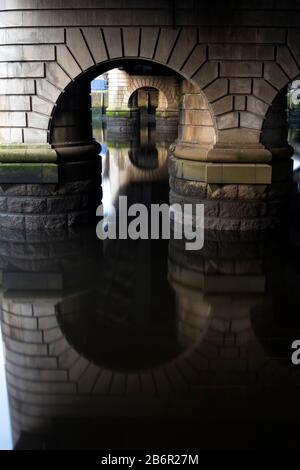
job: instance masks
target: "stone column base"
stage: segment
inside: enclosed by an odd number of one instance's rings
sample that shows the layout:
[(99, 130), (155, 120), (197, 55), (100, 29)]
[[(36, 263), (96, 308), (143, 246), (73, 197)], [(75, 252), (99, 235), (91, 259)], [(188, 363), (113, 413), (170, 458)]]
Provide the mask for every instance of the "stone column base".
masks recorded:
[(99, 151), (99, 145), (95, 143), (85, 144), (60, 146), (56, 148), (49, 146), (22, 146), (7, 148), (0, 155), (0, 228), (6, 230), (30, 231), (35, 230), (64, 230), (69, 227), (88, 223), (95, 220), (96, 205), (100, 202), (101, 178), (100, 162), (97, 158)]
[(169, 162), (170, 186), (170, 203), (193, 203), (204, 204), (205, 228), (211, 230), (226, 230), (243, 231), (269, 229), (275, 228), (286, 222), (289, 215), (289, 202), (292, 186), (292, 161), (288, 159), (279, 159), (266, 163), (249, 162), (239, 163), (235, 161), (227, 162), (214, 162), (189, 160), (175, 157), (173, 152)]

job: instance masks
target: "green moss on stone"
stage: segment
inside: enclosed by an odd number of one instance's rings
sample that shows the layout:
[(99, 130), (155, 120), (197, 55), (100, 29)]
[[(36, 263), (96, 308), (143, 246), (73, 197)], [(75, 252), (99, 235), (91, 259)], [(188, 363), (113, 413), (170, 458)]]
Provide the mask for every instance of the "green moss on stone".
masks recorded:
[(129, 118), (131, 117), (131, 112), (129, 111), (124, 110), (120, 110), (116, 111), (106, 111), (106, 116), (112, 118), (116, 117)]

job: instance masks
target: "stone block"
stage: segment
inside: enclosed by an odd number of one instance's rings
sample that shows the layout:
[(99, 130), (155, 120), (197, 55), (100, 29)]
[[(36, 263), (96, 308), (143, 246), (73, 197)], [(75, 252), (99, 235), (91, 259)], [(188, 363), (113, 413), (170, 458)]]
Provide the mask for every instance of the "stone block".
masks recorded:
[(246, 231), (268, 230), (270, 230), (276, 228), (282, 224), (281, 220), (277, 218), (271, 218), (260, 217), (256, 218), (250, 218), (242, 219), (240, 222), (240, 228), (241, 232)]
[(243, 127), (260, 130), (262, 127), (263, 122), (263, 118), (249, 112), (244, 111), (240, 113), (240, 123), (241, 127)]
[(141, 33), (140, 54), (141, 57), (149, 58), (153, 58), (155, 47), (156, 44), (159, 31), (159, 28), (156, 27), (152, 28), (153, 27), (148, 27), (146, 28), (142, 28)]
[[(3, 144), (19, 143), (23, 141), (22, 129), (20, 128), (0, 128), (0, 142)], [(1, 182), (1, 178), (0, 176), (0, 180)]]
[(300, 60), (300, 28), (289, 28), (288, 31), (287, 39), (287, 43), (293, 54), (293, 55), (299, 64)]
[(16, 341), (8, 336), (5, 336), (5, 345), (7, 349), (21, 355), (25, 359), (29, 361), (34, 361), (36, 356), (47, 356), (48, 354), (47, 345), (41, 344), (31, 344), (23, 342)]
[(0, 197), (0, 211), (2, 212), (6, 212), (7, 210), (7, 198), (5, 197)]
[(50, 343), (58, 340), (62, 338), (63, 336), (63, 334), (60, 328), (59, 327), (55, 327), (46, 330), (43, 332), (44, 340), (45, 343)]
[(160, 33), (155, 53), (155, 60), (163, 63), (167, 63), (169, 57), (174, 45), (180, 31), (179, 28), (169, 29), (171, 28), (161, 28)]
[[(177, 40), (168, 63), (168, 65), (176, 70), (180, 70), (187, 60), (191, 52), (197, 43), (197, 29), (188, 27), (182, 30)], [(199, 50), (197, 54), (198, 58), (198, 66), (195, 70), (201, 66), (205, 59), (205, 55), (201, 63), (201, 55), (199, 55)], [(190, 66), (192, 66), (192, 62), (190, 62)], [(201, 50), (204, 52), (204, 50), (200, 49)]]
[(55, 60), (55, 53), (54, 46), (48, 45), (0, 45), (0, 61), (3, 62), (42, 61)]
[(220, 76), (223, 77), (262, 77), (262, 63), (258, 62), (226, 61), (222, 61), (220, 64)]
[(139, 28), (126, 28), (126, 27), (122, 29), (123, 37), (124, 51), (124, 55), (128, 57), (132, 57), (130, 56), (136, 57), (138, 56), (139, 46), (139, 38), (140, 32)]
[(0, 126), (3, 127), (21, 127), (26, 126), (26, 116), (24, 112), (12, 112), (0, 111)]
[(236, 200), (231, 202), (224, 202), (220, 203), (220, 217), (225, 218), (238, 218), (236, 219), (242, 218), (255, 217), (259, 216), (257, 204), (253, 202), (245, 202)]
[(261, 115), (261, 116), (265, 116), (265, 113), (266, 115), (268, 109), (268, 105), (262, 101), (257, 98), (253, 96), (248, 96), (247, 99), (247, 110), (250, 112)]
[(272, 166), (270, 165), (255, 165), (256, 167), (255, 171), (256, 181), (257, 184), (270, 184), (272, 179)]
[(219, 216), (220, 206), (217, 201), (211, 201), (208, 200), (204, 201), (204, 216), (208, 218), (214, 217), (218, 217)]
[(60, 356), (58, 360), (59, 368), (64, 368), (69, 369), (80, 357), (80, 355), (72, 348), (71, 348), (67, 350), (61, 355)]
[(42, 130), (33, 128), (26, 128), (23, 130), (24, 136), (24, 143), (47, 143), (47, 138), (48, 134), (46, 130)]
[(75, 28), (71, 28), (66, 30), (66, 40), (68, 47), (76, 59), (83, 71), (94, 65), (94, 62), (90, 54), (82, 34), (80, 29)]
[(41, 213), (46, 212), (47, 208), (47, 200), (40, 198), (32, 198), (20, 197), (16, 198), (10, 197), (8, 200), (8, 211), (11, 213), (23, 213), (21, 214), (30, 213)]
[(30, 79), (21, 79), (17, 78), (5, 79), (0, 78), (0, 84), (1, 94), (6, 95), (21, 95), (34, 94), (35, 92), (34, 80)]
[(6, 96), (2, 95), (1, 97), (0, 95), (0, 109), (3, 111), (25, 111), (30, 110), (30, 97), (28, 96), (12, 95), (14, 96)]
[(198, 142), (204, 144), (214, 142), (215, 132), (213, 127), (203, 126), (185, 126), (179, 125), (178, 129), (179, 139), (186, 142)]
[(209, 101), (214, 101), (224, 96), (228, 93), (228, 80), (226, 79), (217, 79), (212, 83), (207, 86), (204, 91), (205, 95)]
[(8, 326), (4, 323), (2, 323), (2, 329), (5, 334), (6, 335), (15, 340), (18, 341), (22, 342), (35, 344), (36, 343), (41, 344), (42, 342), (42, 332), (38, 331), (21, 329), (10, 326)]
[(229, 144), (233, 143), (238, 144), (244, 144), (250, 143), (248, 144), (258, 143), (260, 139), (260, 131), (249, 131), (249, 129), (245, 129), (237, 128), (239, 129), (220, 130), (218, 134), (220, 143), (224, 143)]
[(2, 309), (7, 312), (11, 313), (15, 315), (24, 316), (32, 316), (33, 314), (32, 304), (30, 303), (17, 302), (6, 299), (3, 299), (2, 304)]
[(190, 180), (195, 181), (201, 181), (205, 182), (206, 174), (206, 165), (202, 163), (197, 163), (190, 161), (186, 161), (172, 157), (171, 157), (169, 161), (169, 169), (170, 175), (178, 178)]
[(90, 50), (95, 63), (100, 63), (107, 59), (107, 55), (103, 38), (100, 28), (88, 27), (90, 28), (83, 28), (82, 31), (83, 34)]
[(256, 181), (255, 174), (255, 164), (227, 164), (223, 165), (222, 180), (225, 183), (253, 183)]
[(59, 290), (61, 287), (61, 276), (60, 274), (32, 272), (22, 272), (21, 274), (12, 272), (6, 272), (3, 280), (3, 284), (5, 287), (5, 289), (14, 289), (24, 291), (51, 291)]
[(234, 96), (234, 109), (237, 110), (245, 110), (246, 104), (246, 97), (241, 95), (238, 95)]
[(98, 378), (94, 388), (93, 393), (99, 395), (106, 395), (110, 390), (112, 379), (113, 373), (109, 370), (102, 369), (102, 371), (99, 378), (98, 376)]
[(228, 27), (219, 27), (221, 26), (207, 27), (201, 26), (199, 29), (199, 42), (210, 43), (217, 43), (221, 44), (228, 43), (233, 43), (241, 44), (245, 43), (249, 44), (253, 43), (255, 44), (264, 43), (268, 44), (273, 43), (285, 43), (285, 28), (263, 27), (251, 27), (241, 26), (232, 28)]
[(45, 115), (34, 112), (30, 112), (27, 114), (28, 118), (28, 126), (34, 128), (38, 129), (42, 129), (47, 130), (49, 125), (49, 117), (45, 116)]
[(123, 56), (122, 49), (121, 32), (119, 28), (114, 28), (106, 27), (102, 29), (104, 34), (108, 52), (110, 58), (119, 58)]
[(296, 78), (299, 73), (299, 68), (291, 54), (289, 49), (285, 46), (278, 46), (277, 48), (277, 52), (276, 61), (289, 77), (292, 79)]
[(20, 63), (14, 62), (10, 63), (0, 63), (0, 78), (40, 78), (44, 77), (44, 67), (43, 63), (35, 62), (22, 62)]
[(231, 78), (230, 81), (229, 91), (233, 94), (250, 94), (251, 92), (251, 79), (249, 78)]
[(205, 180), (209, 183), (222, 183), (223, 181), (222, 173), (223, 169), (222, 168), (222, 164), (207, 164), (205, 167)]
[(181, 111), (180, 116), (180, 124), (190, 125), (194, 125), (211, 126), (213, 125), (212, 119), (209, 111), (207, 110), (198, 110), (194, 109), (196, 110), (185, 110)]
[(32, 96), (31, 99), (32, 107), (32, 111), (39, 113), (45, 114), (49, 116), (50, 116), (53, 110), (53, 104), (37, 96)]
[(25, 222), (26, 230), (64, 230), (67, 226), (67, 221), (65, 215), (26, 215)]
[(207, 104), (205, 101), (204, 95), (198, 94), (184, 94), (182, 100), (182, 109), (193, 109), (198, 110), (203, 109), (207, 109)]
[[(193, 75), (193, 80), (200, 89), (204, 88), (206, 86), (218, 77), (218, 64), (215, 62), (206, 62), (194, 76)], [(205, 94), (206, 96), (206, 91)]]
[(238, 198), (248, 200), (248, 199), (253, 200), (264, 200), (267, 198), (268, 190), (268, 185), (255, 185), (253, 184), (249, 185), (245, 185), (242, 184), (238, 185)]
[(217, 123), (218, 129), (228, 129), (238, 127), (239, 123), (239, 113), (237, 112), (230, 112), (217, 117)]
[[(12, 183), (16, 184), (29, 183), (40, 183), (46, 180), (43, 177), (43, 172), (44, 168), (51, 167), (56, 168), (56, 165), (47, 164), (29, 163), (2, 163), (0, 166), (0, 182), (5, 183)], [(56, 179), (57, 182), (57, 176)]]
[(237, 44), (226, 44), (215, 44), (209, 46), (209, 59), (218, 60), (243, 60), (241, 61), (250, 60), (274, 60), (274, 46), (268, 45), (255, 45), (249, 44), (245, 45)]
[(10, 28), (2, 30), (0, 34), (1, 42), (3, 44), (9, 45), (10, 44), (16, 45), (17, 44), (49, 44), (54, 43), (52, 44), (64, 43), (64, 28)]
[[(36, 381), (29, 380), (12, 375), (8, 371), (8, 384), (12, 385), (21, 390), (26, 390), (26, 392), (32, 392), (36, 394), (72, 394), (76, 394), (76, 385), (71, 383), (60, 382)], [(28, 427), (30, 422), (32, 424), (32, 416), (31, 419), (27, 425)], [(41, 422), (39, 422), (39, 426), (41, 426)]]
[(24, 216), (22, 215), (1, 214), (0, 214), (0, 224), (1, 228), (13, 229), (20, 230), (24, 230), (25, 227), (24, 222)]
[(217, 231), (221, 230), (222, 231), (239, 231), (240, 229), (240, 220), (238, 219), (219, 218), (210, 218), (206, 217), (204, 222), (205, 228), (205, 229), (213, 231), (217, 230)]
[(37, 90), (37, 94), (41, 96), (43, 98), (45, 98), (55, 104), (61, 92), (57, 87), (49, 82), (45, 79), (37, 79), (36, 82)]
[(44, 301), (46, 302), (39, 302), (34, 303), (33, 308), (33, 312), (34, 316), (41, 317), (45, 317), (54, 315), (55, 317), (56, 313), (55, 304), (52, 302), (48, 302)]
[(46, 370), (34, 368), (27, 368), (21, 367), (12, 363), (7, 363), (7, 371), (16, 376), (26, 380), (33, 381), (43, 382), (43, 381), (51, 383), (52, 382), (62, 382), (67, 381), (67, 371), (59, 370)]
[(60, 45), (56, 47), (57, 55), (57, 63), (61, 65), (71, 78), (74, 78), (78, 76), (81, 72), (81, 70), (77, 63), (66, 46), (62, 45)]
[(178, 178), (170, 177), (170, 188), (177, 193), (186, 196), (196, 197), (200, 199), (205, 199), (207, 190), (207, 184), (203, 182), (195, 181), (189, 181), (182, 179)]
[(46, 64), (46, 76), (49, 81), (62, 90), (71, 82), (70, 77), (64, 72), (60, 66), (60, 65), (55, 62), (51, 62)]
[(183, 80), (181, 83), (181, 92), (184, 94), (193, 94), (195, 93), (200, 94), (201, 92), (200, 88), (190, 81), (188, 80)]
[(279, 90), (289, 83), (287, 82), (289, 81), (287, 77), (279, 66), (275, 63), (265, 63), (264, 66), (264, 78), (272, 85)]
[(94, 364), (90, 363), (87, 368), (82, 374), (79, 379), (78, 385), (78, 389), (79, 393), (89, 393), (92, 391), (95, 384), (100, 373), (100, 368)]
[(82, 357), (80, 357), (76, 362), (69, 370), (69, 377), (71, 381), (78, 381), (78, 380), (80, 377), (88, 367), (90, 363), (89, 362), (89, 361)]
[(54, 315), (52, 315), (50, 316), (39, 317), (38, 320), (38, 328), (41, 330), (46, 330), (55, 328), (58, 324), (57, 321), (57, 317)]
[(7, 196), (27, 196), (27, 185), (25, 184), (2, 184), (0, 193), (1, 192)]
[(207, 197), (211, 199), (221, 199), (219, 200), (228, 199), (235, 199), (237, 196), (237, 190), (238, 186), (237, 185), (233, 185), (227, 184), (228, 185), (212, 184), (208, 184), (207, 187)]
[(228, 95), (212, 103), (212, 107), (215, 115), (227, 113), (233, 110), (233, 97)]
[(258, 98), (266, 102), (271, 104), (277, 93), (276, 89), (275, 89), (263, 79), (254, 79), (253, 82), (253, 95)]
[(192, 52), (184, 65), (181, 70), (182, 74), (188, 77), (192, 77), (196, 72), (204, 63), (206, 60), (206, 50), (205, 46), (201, 45), (198, 44)]
[(3, 311), (2, 314), (2, 319), (6, 324), (9, 327), (13, 327), (21, 329), (23, 328), (27, 330), (36, 330), (37, 328), (37, 321), (35, 318), (26, 316), (22, 316), (14, 315), (14, 314)]
[(17, 353), (10, 350), (8, 353), (8, 361), (17, 364), (21, 367), (36, 369), (57, 369), (57, 363), (55, 358), (39, 356), (30, 356), (22, 354)]

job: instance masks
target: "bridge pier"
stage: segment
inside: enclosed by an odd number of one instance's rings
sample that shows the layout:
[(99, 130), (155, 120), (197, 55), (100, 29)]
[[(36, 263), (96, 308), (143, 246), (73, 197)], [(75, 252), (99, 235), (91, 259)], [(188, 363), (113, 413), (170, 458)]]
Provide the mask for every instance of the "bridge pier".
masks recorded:
[[(91, 144), (83, 146), (59, 148), (54, 149), (49, 146), (22, 146), (6, 148), (7, 162), (1, 155), (0, 194), (1, 207), (0, 220), (1, 229), (27, 230), (64, 229), (69, 226), (86, 223), (94, 219), (96, 203), (96, 173), (100, 171), (98, 162), (95, 158), (97, 146)], [(61, 160), (61, 155), (65, 153), (80, 156), (80, 161)], [(26, 155), (26, 162), (23, 160)]]
[[(190, 6), (176, 10), (176, 28), (171, 13), (158, 4), (155, 15), (146, 2), (140, 2), (136, 18), (126, 5), (116, 9), (107, 6), (100, 9), (97, 1), (91, 0), (88, 7), (79, 0), (70, 8), (45, 1), (43, 9), (33, 1), (31, 10), (21, 0), (10, 6), (8, 1), (3, 3), (1, 13), (3, 23), (0, 53), (0, 126), (1, 197), (0, 220), (6, 226), (35, 229), (51, 216), (49, 226), (70, 225), (85, 219), (94, 212), (96, 192), (95, 180), (98, 149), (92, 138), (89, 83), (98, 75), (133, 62), (165, 68), (180, 77), (187, 88), (183, 92), (178, 137), (170, 156), (171, 200), (205, 202), (207, 228), (245, 230), (269, 228), (280, 224), (287, 215), (286, 207), (291, 181), (291, 150), (286, 141), (285, 97), (287, 85), (299, 75), (300, 56), (298, 19), (293, 16), (293, 28), (290, 27), (290, 10), (283, 6), (263, 2), (267, 13), (262, 20), (260, 10), (253, 6), (246, 8), (235, 2), (225, 11), (216, 4), (213, 20), (207, 10)], [(172, 86), (164, 88), (165, 95), (173, 99)], [(135, 88), (124, 94), (127, 103)], [(161, 114), (167, 113), (175, 112), (173, 104)], [(172, 124), (174, 116), (168, 115)]]
[[(179, 138), (171, 149), (169, 167), (171, 195), (171, 203), (203, 203), (205, 212), (205, 228), (215, 230), (247, 230), (270, 229), (281, 225), (288, 218), (288, 205), (291, 189), (293, 168), (291, 158), (293, 151), (285, 139), (286, 133), (279, 133), (281, 140), (278, 141), (278, 128), (279, 119), (272, 120), (273, 128), (269, 128), (268, 148), (260, 142), (248, 142), (246, 133), (234, 136), (236, 141), (231, 137), (218, 142), (213, 120), (208, 117), (209, 108), (205, 106), (202, 93), (190, 84), (184, 81)], [(275, 106), (273, 117), (278, 111)], [(287, 125), (281, 122), (283, 129)], [(203, 112), (208, 114), (203, 118)], [(272, 143), (272, 138), (277, 140)]]

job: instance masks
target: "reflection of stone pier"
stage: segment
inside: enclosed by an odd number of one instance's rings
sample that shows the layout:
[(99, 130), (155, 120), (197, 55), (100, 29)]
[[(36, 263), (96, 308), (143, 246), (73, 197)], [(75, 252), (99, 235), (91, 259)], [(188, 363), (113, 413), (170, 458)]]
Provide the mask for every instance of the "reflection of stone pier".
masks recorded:
[[(249, 420), (256, 416), (260, 419), (268, 414), (273, 405), (264, 391), (271, 386), (275, 397), (279, 396), (282, 379), (292, 392), (300, 377), (291, 371), (286, 358), (290, 355), (289, 340), (300, 332), (299, 321), (295, 318), (287, 324), (281, 316), (270, 319), (270, 302), (281, 304), (288, 279), (283, 278), (288, 260), (274, 257), (278, 245), (270, 246), (270, 239), (223, 239), (212, 233), (207, 235), (204, 250), (195, 254), (184, 251), (180, 241), (171, 241), (169, 253), (169, 280), (176, 297), (176, 315), (172, 305), (163, 305), (149, 288), (163, 290), (165, 271), (161, 275), (149, 242), (110, 242), (102, 255), (101, 243), (97, 243), (92, 236), (75, 234), (67, 240), (62, 237), (52, 241), (35, 238), (31, 241), (2, 240), (2, 268), (3, 274), (2, 327), (7, 359), (6, 368), (10, 406), (15, 444), (23, 433), (37, 433), (52, 437), (54, 447), (65, 441), (67, 431), (76, 446), (84, 431), (94, 443), (102, 434), (100, 423), (107, 419), (140, 420), (146, 428), (151, 417), (153, 421), (180, 417), (190, 420), (200, 416), (207, 421), (213, 408), (219, 418), (232, 417)], [(93, 427), (83, 428), (86, 419), (98, 423), (96, 433)], [(147, 298), (157, 299), (154, 305), (145, 310), (144, 303)], [(235, 390), (231, 397), (224, 398), (225, 390)], [(153, 272), (144, 259), (153, 259)], [(126, 433), (132, 438), (136, 435), (130, 426)], [(215, 391), (200, 400), (207, 389)], [(236, 409), (236, 402), (243, 408)], [(247, 408), (243, 404), (247, 396)], [(108, 442), (113, 443), (111, 433)], [(282, 283), (282, 292), (277, 286)], [(71, 422), (75, 428), (70, 431)]]

